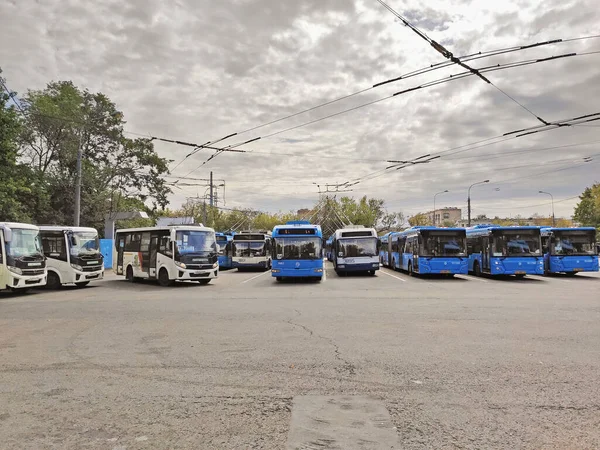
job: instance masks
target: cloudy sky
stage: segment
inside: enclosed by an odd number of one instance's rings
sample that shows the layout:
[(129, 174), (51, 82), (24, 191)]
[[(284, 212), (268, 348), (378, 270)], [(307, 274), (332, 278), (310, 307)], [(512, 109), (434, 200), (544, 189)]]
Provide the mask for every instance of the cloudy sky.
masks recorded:
[[(539, 189), (553, 193), (557, 215), (570, 216), (577, 199), (570, 199), (600, 178), (600, 121), (480, 146), (470, 145), (517, 129), (539, 125), (537, 119), (491, 85), (473, 76), (415, 91), (288, 131), (289, 129), (464, 70), (453, 66), (369, 90), (373, 84), (445, 61), (443, 57), (375, 0), (94, 0), (4, 0), (0, 2), (0, 65), (11, 89), (22, 92), (29, 88), (40, 89), (50, 80), (73, 80), (77, 85), (107, 94), (125, 114), (129, 132), (201, 143), (246, 130), (362, 90), (366, 91), (330, 105), (237, 135), (221, 144), (236, 144), (259, 136), (263, 139), (241, 147), (249, 153), (224, 153), (202, 166), (213, 151), (201, 150), (173, 170), (174, 177), (207, 178), (211, 169), (216, 179), (226, 179), (225, 205), (274, 211), (308, 207), (318, 199), (318, 184), (345, 182), (373, 174), (344, 195), (385, 198), (388, 209), (409, 214), (432, 209), (434, 193), (448, 189), (448, 193), (438, 196), (437, 205), (466, 208), (467, 187), (488, 178), (491, 182), (472, 189), (473, 214), (504, 215), (550, 214), (549, 197), (538, 193)], [(516, 0), (491, 2), (479, 0), (388, 0), (389, 5), (457, 56), (556, 39), (566, 39), (597, 34), (600, 15), (597, 0)], [(548, 122), (600, 111), (600, 54), (591, 54), (489, 73), (488, 78), (498, 87)], [(472, 62), (476, 67), (600, 50), (600, 39), (585, 39), (520, 51)], [(386, 160), (403, 160), (440, 152), (442, 157), (425, 165), (385, 172)], [(178, 164), (191, 149), (166, 143), (156, 143), (158, 152)], [(172, 203), (175, 208), (190, 196), (205, 195), (205, 187), (183, 186), (173, 192)], [(180, 183), (195, 184), (200, 182), (181, 179)], [(445, 151), (459, 147), (465, 152)]]

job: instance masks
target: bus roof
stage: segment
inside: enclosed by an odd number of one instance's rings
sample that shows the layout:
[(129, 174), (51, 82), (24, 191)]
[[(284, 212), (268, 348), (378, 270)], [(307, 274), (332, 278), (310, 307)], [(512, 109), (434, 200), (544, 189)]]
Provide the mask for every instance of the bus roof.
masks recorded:
[[(377, 238), (377, 231), (373, 228), (368, 228), (364, 227), (354, 227), (356, 228), (348, 227), (336, 230), (334, 234), (335, 238), (339, 239), (343, 237), (361, 238), (373, 237)], [(350, 236), (343, 236), (344, 232), (350, 234)]]
[(162, 231), (172, 230), (183, 231), (199, 231), (214, 232), (214, 229), (207, 227), (202, 226), (186, 225), (175, 225), (171, 226), (149, 227), (136, 228), (122, 229), (116, 230), (116, 233), (131, 232)]
[(418, 226), (416, 227), (412, 227), (405, 230), (396, 234), (406, 236), (419, 234), (423, 231), (438, 231), (461, 232), (465, 232), (465, 228), (459, 227), (445, 227), (423, 226)]
[(0, 227), (7, 227), (13, 229), (24, 229), (39, 230), (39, 227), (36, 225), (23, 223), (11, 222), (0, 222)]
[(466, 229), (467, 236), (473, 236), (480, 235), (484, 236), (490, 233), (494, 230), (502, 230), (523, 231), (532, 230), (541, 231), (539, 226), (502, 226), (490, 224), (485, 225), (478, 225)]
[(64, 231), (83, 232), (98, 233), (98, 232), (95, 228), (89, 227), (62, 226), (39, 226), (40, 231)]
[[(320, 225), (315, 225), (308, 223), (297, 223), (303, 221), (292, 221), (292, 223), (289, 222), (284, 225), (277, 225), (273, 228), (272, 237), (290, 235), (303, 235), (305, 236), (309, 234), (301, 232), (300, 230), (313, 230), (311, 234), (315, 236), (322, 237), (322, 231)], [(287, 230), (287, 233), (282, 233), (282, 230)], [(297, 233), (293, 232), (297, 230)]]
[(592, 227), (541, 227), (542, 230), (557, 231), (596, 231), (596, 228)]

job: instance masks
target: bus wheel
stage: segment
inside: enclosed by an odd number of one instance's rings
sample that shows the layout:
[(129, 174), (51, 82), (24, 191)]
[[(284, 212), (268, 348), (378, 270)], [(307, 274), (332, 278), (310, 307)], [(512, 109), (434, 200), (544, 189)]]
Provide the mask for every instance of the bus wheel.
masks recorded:
[(87, 281), (84, 281), (86, 282), (81, 282), (75, 283), (75, 285), (77, 288), (81, 288), (86, 287), (91, 282)]
[(282, 277), (276, 277), (276, 281), (281, 282), (282, 281)]
[(209, 279), (207, 280), (198, 280), (198, 283), (201, 285), (207, 285), (209, 284), (211, 280)]
[(135, 281), (133, 273), (133, 268), (130, 266), (128, 266), (126, 272), (126, 280), (130, 282), (134, 282)]
[(375, 272), (376, 274), (375, 270), (370, 270), (369, 273), (370, 276), (375, 276)]
[(396, 271), (397, 270), (396, 267), (396, 263), (394, 258), (392, 261), (392, 270)]
[(166, 287), (173, 285), (173, 281), (169, 279), (169, 275), (167, 270), (165, 268), (161, 268), (159, 272), (158, 281), (161, 286)]
[(410, 261), (408, 264), (408, 275), (410, 276), (414, 276), (413, 267), (412, 269), (412, 264)]
[(47, 288), (55, 290), (55, 289), (59, 289), (61, 288), (61, 284), (60, 279), (56, 273), (51, 271), (48, 271), (47, 279), (47, 283), (46, 284)]
[(474, 263), (474, 275), (479, 277), (481, 276), (481, 272), (480, 268), (479, 263), (480, 262), (476, 261)]

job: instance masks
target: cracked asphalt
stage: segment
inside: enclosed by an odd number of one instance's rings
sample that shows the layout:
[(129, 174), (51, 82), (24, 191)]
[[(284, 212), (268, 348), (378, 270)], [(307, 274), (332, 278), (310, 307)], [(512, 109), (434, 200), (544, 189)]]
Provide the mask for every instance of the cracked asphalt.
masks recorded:
[(549, 278), (529, 277), (522, 280), (463, 277), (452, 279), (418, 279), (384, 269), (375, 277), (339, 277), (329, 268), (324, 283), (276, 282), (268, 274), (224, 272), (209, 286), (185, 284), (165, 289), (151, 283), (130, 284), (113, 276), (84, 290), (42, 291), (20, 296), (0, 294), (0, 449), (285, 449), (295, 397), (302, 396), (366, 396), (382, 401), (389, 414), (401, 449), (600, 449), (600, 276), (596, 274)]

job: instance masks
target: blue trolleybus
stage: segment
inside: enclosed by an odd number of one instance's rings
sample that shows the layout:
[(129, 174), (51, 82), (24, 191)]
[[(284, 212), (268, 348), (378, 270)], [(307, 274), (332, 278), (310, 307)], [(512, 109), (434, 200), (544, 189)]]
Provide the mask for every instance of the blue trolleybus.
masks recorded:
[(229, 234), (218, 232), (216, 234), (215, 232), (217, 245), (219, 246), (219, 254), (218, 259), (220, 269), (232, 269), (232, 241), (233, 237)]
[(388, 243), (389, 237), (391, 233), (389, 232), (379, 237), (379, 258), (381, 266), (389, 267), (389, 257), (388, 252), (389, 254)]
[(348, 272), (367, 272), (373, 276), (379, 268), (379, 241), (375, 228), (354, 227), (335, 230), (331, 251), (333, 264), (335, 270), (338, 274), (342, 275)]
[(274, 226), (272, 237), (274, 242), (273, 249), (272, 275), (279, 281), (286, 277), (298, 278), (303, 277), (313, 278), (320, 281), (323, 275), (323, 266), (322, 231), (320, 225), (313, 225), (306, 221), (291, 221), (283, 225)]
[(599, 271), (599, 263), (595, 237), (597, 231), (592, 227), (570, 228), (544, 228), (541, 229), (542, 246), (544, 255), (544, 268), (546, 274), (559, 273), (565, 273), (572, 276), (579, 272), (590, 271)]
[(243, 231), (233, 236), (233, 267), (240, 271), (250, 269), (258, 269), (267, 270), (271, 268), (272, 252), (272, 241), (270, 233), (266, 231)]
[(528, 274), (535, 274), (542, 275), (544, 271), (543, 254), (542, 255), (540, 227), (531, 226), (514, 226), (504, 227), (488, 224), (482, 224), (467, 229), (467, 245), (469, 257), (469, 271), (479, 276), (483, 273), (494, 275), (515, 275), (520, 278)]
[(466, 232), (464, 228), (443, 228), (424, 226), (417, 226), (398, 233), (392, 233), (390, 245), (392, 252), (392, 263), (394, 268), (406, 271), (409, 275), (421, 274), (425, 275), (434, 274), (441, 274), (449, 276), (468, 273), (468, 259), (466, 247)]

